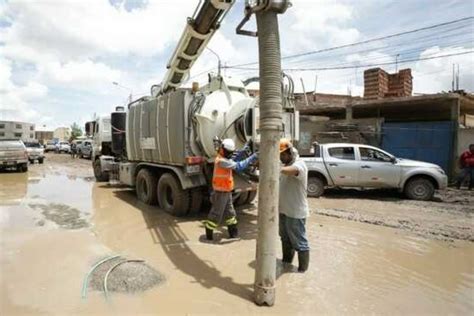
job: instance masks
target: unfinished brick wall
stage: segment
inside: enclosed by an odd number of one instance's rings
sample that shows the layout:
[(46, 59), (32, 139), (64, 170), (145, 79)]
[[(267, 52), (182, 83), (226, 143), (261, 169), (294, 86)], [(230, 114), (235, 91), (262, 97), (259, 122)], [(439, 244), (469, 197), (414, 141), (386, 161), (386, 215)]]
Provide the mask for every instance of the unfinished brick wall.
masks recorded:
[(381, 68), (373, 68), (364, 71), (364, 98), (373, 99), (377, 99), (387, 97), (396, 97), (411, 96), (412, 92), (412, 80), (411, 69), (404, 69), (394, 74), (389, 74)]

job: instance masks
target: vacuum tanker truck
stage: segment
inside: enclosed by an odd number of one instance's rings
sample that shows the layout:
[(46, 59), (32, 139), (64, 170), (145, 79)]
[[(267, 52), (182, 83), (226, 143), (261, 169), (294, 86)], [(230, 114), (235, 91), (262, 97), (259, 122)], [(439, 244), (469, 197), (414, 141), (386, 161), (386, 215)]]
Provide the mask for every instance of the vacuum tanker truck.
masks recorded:
[[(162, 83), (151, 87), (150, 96), (143, 97), (130, 103), (125, 111), (116, 111), (111, 113), (111, 154), (98, 156), (93, 160), (94, 168), (97, 180), (114, 180), (135, 188), (138, 199), (147, 204), (158, 204), (162, 209), (176, 216), (182, 216), (199, 210), (203, 201), (207, 199), (212, 189), (213, 162), (216, 155), (216, 143), (219, 139), (233, 138), (238, 148), (251, 143), (251, 150), (255, 150), (259, 142), (259, 100), (249, 95), (244, 82), (236, 79), (209, 74), (207, 84), (201, 87), (194, 82), (191, 89), (181, 87), (183, 81), (188, 77), (190, 68), (201, 53), (231, 7), (234, 1), (224, 0), (201, 1), (188, 23), (167, 66), (168, 70)], [(293, 105), (293, 83), (290, 77), (282, 76), (283, 101), (283, 117), (282, 136), (297, 141), (299, 116)], [(250, 174), (235, 174), (235, 194), (238, 204), (251, 202), (256, 197), (256, 186)]]

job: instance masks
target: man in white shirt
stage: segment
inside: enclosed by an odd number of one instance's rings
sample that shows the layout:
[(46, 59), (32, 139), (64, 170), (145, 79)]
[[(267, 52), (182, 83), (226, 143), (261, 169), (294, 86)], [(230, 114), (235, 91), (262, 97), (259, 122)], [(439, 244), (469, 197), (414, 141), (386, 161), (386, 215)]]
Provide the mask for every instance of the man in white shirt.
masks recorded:
[(280, 159), (283, 165), (281, 169), (279, 203), (279, 233), (281, 238), (283, 255), (282, 263), (291, 264), (295, 255), (295, 251), (298, 252), (298, 272), (304, 272), (308, 269), (309, 263), (309, 246), (306, 234), (306, 219), (309, 215), (309, 209), (307, 201), (307, 192), (308, 172), (307, 167), (303, 160), (299, 158), (297, 150), (293, 146), (287, 139), (280, 140)]

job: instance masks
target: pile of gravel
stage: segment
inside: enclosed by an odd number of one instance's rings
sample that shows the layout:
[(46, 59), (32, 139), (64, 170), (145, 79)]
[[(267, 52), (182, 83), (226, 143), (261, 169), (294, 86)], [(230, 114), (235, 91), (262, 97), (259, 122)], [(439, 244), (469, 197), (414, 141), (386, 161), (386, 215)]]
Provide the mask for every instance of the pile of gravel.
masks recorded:
[[(145, 291), (155, 286), (160, 284), (164, 281), (164, 277), (157, 271), (144, 262), (125, 262), (118, 266), (108, 275), (107, 286), (108, 292), (137, 293)], [(102, 264), (90, 275), (89, 288), (93, 290), (104, 291), (104, 279), (107, 272), (111, 268), (118, 263), (127, 260), (121, 257), (117, 257)]]

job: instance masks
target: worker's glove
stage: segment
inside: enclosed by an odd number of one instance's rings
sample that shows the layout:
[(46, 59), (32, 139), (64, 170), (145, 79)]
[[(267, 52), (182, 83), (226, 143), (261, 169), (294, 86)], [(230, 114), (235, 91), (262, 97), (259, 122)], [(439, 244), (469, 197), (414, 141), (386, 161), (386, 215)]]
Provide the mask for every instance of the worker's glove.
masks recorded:
[(253, 164), (258, 161), (259, 155), (257, 151), (256, 153), (252, 154), (249, 158), (250, 165), (251, 164)]

